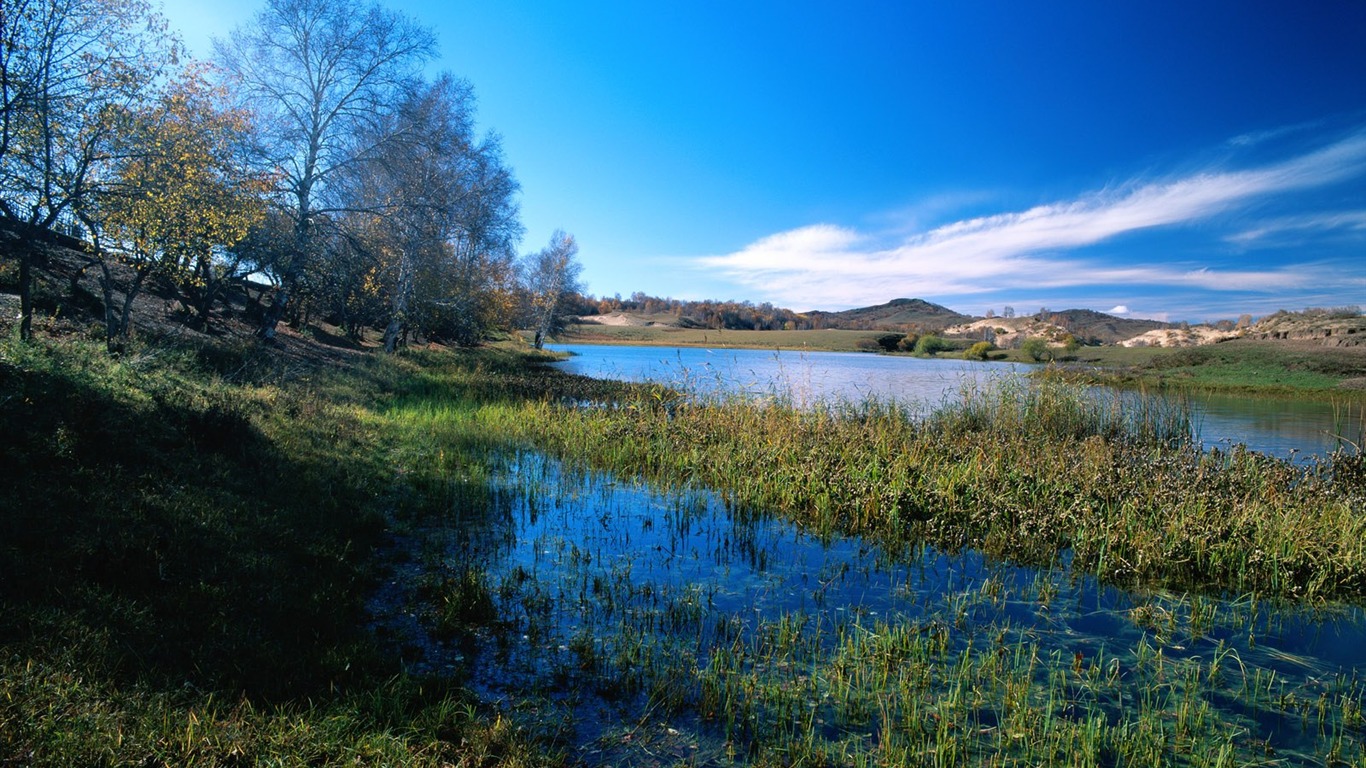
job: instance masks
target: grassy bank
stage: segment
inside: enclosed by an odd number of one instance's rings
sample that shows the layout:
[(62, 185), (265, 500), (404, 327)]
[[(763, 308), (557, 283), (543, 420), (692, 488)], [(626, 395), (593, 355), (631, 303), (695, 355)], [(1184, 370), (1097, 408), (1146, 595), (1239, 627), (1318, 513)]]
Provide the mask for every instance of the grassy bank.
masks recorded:
[[(554, 753), (476, 704), (453, 679), (415, 679), (403, 674), (398, 658), (367, 630), (366, 601), (375, 590), (380, 554), (399, 520), (442, 502), (419, 493), (424, 471), (396, 472), (396, 458), (420, 449), (420, 439), (382, 416), (385, 402), (424, 384), (423, 371), (403, 361), (357, 356), (341, 367), (285, 359), (254, 344), (149, 345), (113, 360), (97, 344), (68, 340), (0, 346), (0, 429), (5, 435), (0, 476), (0, 765), (354, 765), (537, 764)], [(470, 364), (470, 387), (517, 393), (518, 380), (503, 355), (483, 354)]]
[(554, 340), (561, 343), (623, 344), (663, 346), (764, 349), (852, 352), (860, 351), (859, 342), (882, 336), (886, 332), (842, 330), (782, 331), (765, 331), (682, 328), (673, 326), (619, 326), (579, 324), (573, 325)]
[[(1065, 551), (1073, 567), (1115, 582), (1315, 600), (1366, 597), (1366, 473), (1360, 456), (1343, 455), (1306, 470), (1246, 453), (1199, 455), (1177, 439), (1183, 414), (1093, 404), (1051, 383), (968, 394), (925, 424), (878, 404), (811, 412), (762, 403), (694, 403), (658, 387), (633, 389), (555, 374), (516, 353), (417, 351), (394, 357), (355, 355), (325, 364), (287, 359), (249, 343), (147, 345), (113, 360), (92, 343), (69, 340), (0, 345), (0, 413), (5, 471), (0, 477), (0, 765), (209, 765), (523, 765), (553, 763), (565, 747), (554, 729), (480, 703), (462, 687), (460, 672), (423, 677), (403, 671), (415, 652), (367, 626), (395, 549), (488, 504), (490, 457), (523, 446), (664, 485), (701, 484), (718, 490), (745, 510), (778, 513), (812, 531), (865, 533), (902, 552), (926, 543), (1030, 563), (1056, 563)], [(938, 627), (880, 629), (868, 624), (885, 648), (861, 631), (839, 639), (839, 675), (853, 718), (919, 723), (871, 755), (914, 762), (939, 747), (962, 760), (984, 747), (965, 731), (971, 699), (934, 698), (932, 728), (920, 693), (889, 700), (876, 659), (904, 659), (927, 669), (939, 697), (994, 681), (1003, 713), (1019, 712), (1025, 733), (1062, 735), (1018, 759), (1050, 759), (1095, 734), (1055, 717), (1045, 688), (1028, 688), (1042, 651), (1025, 640), (1000, 667), (980, 652), (928, 645)], [(731, 637), (732, 660), (700, 658), (677, 707), (701, 706), (764, 722), (736, 736), (759, 762), (785, 763), (806, 731), (773, 714), (806, 704), (785, 671), (835, 662), (800, 651), (802, 623), (759, 628), (776, 638), (763, 647), (753, 634)], [(486, 585), (476, 568), (423, 580), (414, 612), (440, 634), (478, 638), (480, 627), (501, 626), (492, 587), (533, 606), (526, 584)], [(1184, 747), (1163, 736), (1164, 702), (1147, 716), (1152, 738), (1128, 742), (1159, 756)], [(811, 736), (805, 759), (842, 762), (833, 742)], [(680, 668), (663, 643), (660, 691)], [(588, 655), (576, 671), (620, 678), (619, 663), (594, 668)], [(1108, 685), (1104, 660), (1073, 670)], [(1148, 668), (1159, 687), (1170, 673), (1159, 657)], [(1067, 676), (1072, 660), (1055, 658), (1049, 668)], [(1191, 674), (1214, 675), (1206, 659)], [(1361, 698), (1349, 685), (1343, 708)]]
[(1068, 370), (1091, 382), (1129, 388), (1176, 389), (1233, 394), (1366, 401), (1366, 347), (1331, 347), (1305, 342), (1235, 340), (1217, 344), (1177, 349), (1148, 348), (1128, 349), (1120, 347), (1085, 348), (1078, 354), (1080, 366), (1069, 366)]
[(969, 392), (927, 421), (917, 421), (895, 408), (875, 404), (813, 412), (778, 405), (686, 402), (662, 394), (618, 408), (582, 408), (542, 401), (516, 413), (494, 410), (480, 415), (487, 427), (597, 468), (643, 474), (667, 484), (697, 483), (720, 490), (744, 506), (778, 511), (808, 529), (872, 535), (893, 548), (923, 541), (951, 550), (971, 548), (1014, 561), (1046, 563), (1069, 551), (1074, 566), (1117, 582), (1313, 598), (1366, 596), (1366, 467), (1360, 454), (1344, 452), (1306, 469), (1244, 451), (1201, 453), (1188, 443), (1185, 416), (1156, 404), (1135, 408), (1088, 397), (1064, 384), (1040, 383)]

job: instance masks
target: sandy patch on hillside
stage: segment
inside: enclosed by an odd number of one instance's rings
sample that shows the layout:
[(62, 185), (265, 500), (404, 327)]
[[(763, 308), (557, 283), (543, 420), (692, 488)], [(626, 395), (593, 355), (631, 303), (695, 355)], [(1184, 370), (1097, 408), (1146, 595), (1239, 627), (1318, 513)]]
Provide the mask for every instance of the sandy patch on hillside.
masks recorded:
[(624, 327), (628, 326), (633, 327), (644, 326), (649, 324), (638, 316), (629, 315), (621, 312), (616, 312), (605, 315), (596, 315), (578, 316), (573, 319), (575, 323), (590, 325), (594, 324), (607, 326)]
[(1118, 343), (1121, 347), (1187, 347), (1215, 343), (1238, 337), (1239, 332), (1221, 331), (1209, 326), (1195, 326), (1188, 329), (1169, 328), (1153, 330)]
[(1066, 334), (1065, 330), (1054, 324), (1040, 322), (1031, 317), (1003, 318), (1002, 317), (980, 319), (972, 322), (956, 325), (945, 329), (944, 335), (968, 337), (992, 341), (999, 347), (1012, 347), (1030, 337), (1037, 336), (1049, 339), (1059, 338)]

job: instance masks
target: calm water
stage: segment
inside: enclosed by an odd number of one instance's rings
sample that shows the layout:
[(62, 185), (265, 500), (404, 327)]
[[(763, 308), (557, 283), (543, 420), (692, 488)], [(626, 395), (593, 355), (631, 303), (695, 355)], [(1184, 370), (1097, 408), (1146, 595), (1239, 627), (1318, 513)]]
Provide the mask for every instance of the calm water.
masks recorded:
[[(796, 654), (747, 663), (743, 677), (763, 681), (774, 675), (821, 681), (848, 640), (909, 626), (945, 633), (947, 670), (957, 654), (1027, 645), (1038, 661), (1037, 686), (1082, 664), (1100, 663), (1118, 681), (1110, 692), (1085, 697), (1085, 707), (1115, 721), (1131, 717), (1135, 701), (1181, 685), (1178, 671), (1229, 658), (1228, 672), (1196, 695), (1222, 727), (1265, 742), (1283, 764), (1310, 764), (1332, 739), (1307, 720), (1295, 702), (1358, 702), (1363, 694), (1355, 675), (1366, 660), (1366, 625), (1360, 608), (1342, 607), (1312, 611), (1116, 589), (1083, 577), (992, 563), (973, 553), (950, 555), (927, 548), (891, 554), (860, 538), (817, 538), (773, 517), (739, 513), (714, 494), (699, 490), (663, 491), (603, 474), (575, 472), (533, 453), (505, 458), (488, 494), (454, 500), (449, 517), (421, 534), (426, 543), (410, 562), (397, 565), (389, 590), (410, 593), (381, 596), (376, 605), (443, 605), (416, 586), (478, 570), (499, 618), (468, 636), (440, 636), (421, 620), (422, 610), (377, 616), (377, 624), (405, 645), (417, 670), (463, 676), (485, 701), (518, 719), (556, 732), (586, 764), (733, 764), (722, 725), (697, 710), (708, 670), (736, 647), (762, 651), (783, 628), (794, 628), (805, 640)], [(874, 741), (872, 725), (851, 720), (818, 681), (810, 705), (825, 725), (822, 737)], [(1168, 682), (1150, 680), (1154, 655)], [(1360, 731), (1347, 728), (1348, 743), (1360, 750)]]
[[(956, 395), (963, 386), (1029, 372), (1030, 366), (949, 359), (929, 359), (848, 353), (594, 345), (551, 345), (554, 350), (572, 353), (570, 359), (556, 365), (569, 372), (600, 378), (659, 382), (684, 386), (695, 392), (746, 392), (753, 395), (787, 395), (800, 405), (829, 400), (893, 399), (912, 406), (932, 407)], [(1334, 435), (1343, 434), (1360, 446), (1365, 419), (1359, 405), (1349, 415), (1324, 402), (1259, 399), (1197, 394), (1188, 396), (1198, 436), (1207, 447), (1229, 448), (1237, 444), (1280, 458), (1329, 453), (1339, 444)]]

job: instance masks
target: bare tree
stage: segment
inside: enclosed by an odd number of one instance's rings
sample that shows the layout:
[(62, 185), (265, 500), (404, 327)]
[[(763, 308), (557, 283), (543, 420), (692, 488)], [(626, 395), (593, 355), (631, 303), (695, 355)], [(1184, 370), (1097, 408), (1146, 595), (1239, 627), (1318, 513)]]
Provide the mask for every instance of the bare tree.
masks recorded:
[(471, 151), (472, 123), (469, 106), (472, 98), (468, 84), (446, 76), (431, 84), (411, 87), (388, 127), (388, 139), (376, 143), (382, 147), (373, 165), (378, 172), (364, 175), (374, 183), (368, 191), (386, 222), (392, 256), (388, 265), (393, 274), (384, 344), (386, 351), (393, 352), (401, 335), (406, 329), (421, 273), (433, 271), (429, 265), (445, 260), (459, 229), (463, 198), (472, 193), (463, 182), (461, 170)]
[(529, 257), (527, 266), (526, 285), (530, 307), (530, 316), (534, 329), (534, 345), (540, 350), (548, 337), (562, 329), (561, 307), (568, 296), (582, 290), (579, 278), (582, 266), (575, 260), (579, 248), (573, 237), (557, 229), (553, 234), (547, 247)]
[[(335, 220), (345, 232), (343, 256), (321, 270), (329, 282), (352, 296), (331, 295), (328, 302), (348, 313), (354, 299), (369, 299), (379, 289), (387, 309), (371, 320), (385, 328), (385, 348), (392, 351), (409, 331), (423, 331), (465, 344), (476, 343), (494, 321), (503, 296), (511, 296), (512, 252), (521, 232), (515, 201), (516, 183), (502, 161), (496, 138), (473, 142), (472, 91), (468, 83), (445, 75), (431, 83), (413, 83), (395, 110), (375, 128), (385, 135), (361, 139), (376, 148), (364, 162), (355, 162), (339, 177), (333, 191), (351, 210)], [(361, 272), (371, 274), (360, 287), (356, 278)]]
[(346, 0), (268, 0), (266, 8), (249, 24), (215, 45), (218, 59), (237, 84), (238, 91), (262, 120), (260, 159), (264, 166), (280, 170), (276, 201), (293, 221), (294, 235), (291, 252), (271, 265), (281, 283), (274, 302), (266, 313), (258, 335), (270, 340), (301, 277), (321, 250), (314, 232), (318, 217), (340, 212), (344, 206), (328, 199), (328, 186), (345, 167), (365, 157), (372, 149), (355, 140), (386, 113), (400, 87), (435, 53), (435, 40), (430, 31), (405, 16), (375, 5), (360, 9)]

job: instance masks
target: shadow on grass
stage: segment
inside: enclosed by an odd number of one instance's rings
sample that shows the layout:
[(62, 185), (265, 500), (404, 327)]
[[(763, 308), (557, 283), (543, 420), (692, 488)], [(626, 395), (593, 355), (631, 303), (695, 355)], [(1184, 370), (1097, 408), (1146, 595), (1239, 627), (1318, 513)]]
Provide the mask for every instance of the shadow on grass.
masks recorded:
[[(160, 686), (242, 691), (265, 697), (296, 697), (344, 685), (375, 665), (362, 631), (364, 557), (382, 529), (382, 521), (367, 503), (367, 492), (356, 465), (365, 457), (338, 458), (326, 452), (287, 453), (265, 436), (229, 391), (189, 385), (123, 389), (65, 371), (24, 369), (0, 364), (0, 463), (0, 643), (40, 658), (73, 647), (87, 653), (86, 665), (116, 680)], [(300, 423), (301, 441), (320, 439)]]

